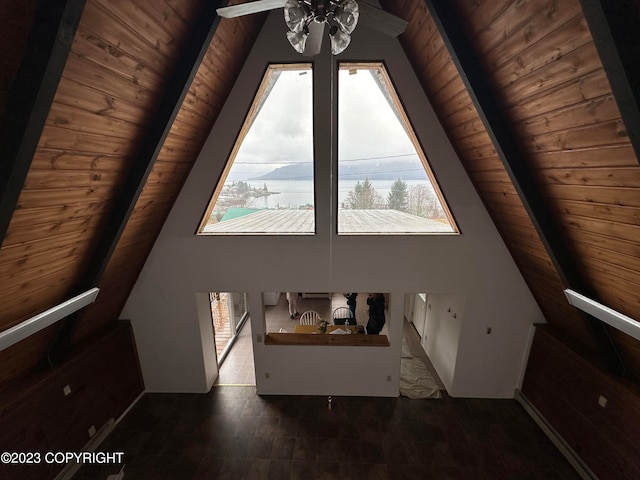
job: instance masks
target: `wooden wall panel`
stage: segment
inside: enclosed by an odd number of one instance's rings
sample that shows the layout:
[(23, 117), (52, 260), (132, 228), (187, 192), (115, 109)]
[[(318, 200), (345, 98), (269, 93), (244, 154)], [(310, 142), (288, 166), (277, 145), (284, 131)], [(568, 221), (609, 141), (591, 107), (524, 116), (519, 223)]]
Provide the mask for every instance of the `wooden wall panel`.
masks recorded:
[[(4, 392), (0, 406), (0, 451), (19, 452), (79, 452), (89, 440), (88, 429), (92, 426), (99, 430), (109, 419), (117, 419), (144, 389), (130, 324), (116, 324), (102, 335), (101, 339), (88, 348), (77, 351), (71, 358), (57, 369), (37, 376)], [(12, 479), (37, 480), (54, 477), (64, 466), (43, 461), (36, 465), (0, 465), (0, 478)], [(63, 389), (68, 384), (72, 392), (65, 397)]]
[[(537, 328), (522, 391), (527, 398), (554, 427), (573, 450), (577, 452), (600, 480), (630, 480), (640, 477), (640, 461), (637, 454), (637, 446), (640, 439), (640, 430), (636, 427), (640, 421), (640, 404), (637, 400), (640, 394), (636, 386), (613, 379), (594, 365), (586, 361), (559, 341), (544, 328)], [(603, 409), (598, 403), (600, 395), (608, 400)]]

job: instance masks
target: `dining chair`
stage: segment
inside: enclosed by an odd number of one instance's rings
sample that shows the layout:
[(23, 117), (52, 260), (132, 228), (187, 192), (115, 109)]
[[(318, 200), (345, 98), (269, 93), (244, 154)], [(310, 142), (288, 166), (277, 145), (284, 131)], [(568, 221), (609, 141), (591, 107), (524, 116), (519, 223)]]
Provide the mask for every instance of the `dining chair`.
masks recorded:
[(320, 317), (319, 313), (313, 310), (308, 310), (303, 313), (300, 317), (299, 321), (301, 325), (315, 325), (317, 321)]
[(339, 307), (334, 310), (332, 316), (334, 325), (344, 325), (348, 318), (350, 324), (353, 325), (355, 324), (351, 310), (347, 307)]

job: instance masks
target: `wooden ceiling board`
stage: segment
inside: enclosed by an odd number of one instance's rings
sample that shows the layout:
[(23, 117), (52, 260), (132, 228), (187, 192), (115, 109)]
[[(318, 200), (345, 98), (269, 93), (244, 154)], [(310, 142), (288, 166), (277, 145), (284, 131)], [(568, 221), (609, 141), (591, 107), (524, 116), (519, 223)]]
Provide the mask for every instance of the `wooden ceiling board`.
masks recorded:
[(79, 240), (99, 229), (100, 221), (99, 213), (103, 213), (108, 209), (103, 207), (102, 212), (99, 210), (94, 211), (97, 215), (70, 219), (63, 215), (60, 215), (56, 224), (56, 217), (49, 218), (46, 223), (35, 224), (21, 229), (12, 229), (7, 236), (6, 243), (7, 247), (14, 245), (23, 247), (28, 242), (40, 241), (51, 244), (57, 244), (58, 236), (68, 233), (75, 233)]
[(180, 4), (172, 5), (168, 2), (159, 2), (155, 0), (133, 0), (133, 4), (141, 10), (145, 12), (146, 17), (152, 19), (158, 25), (163, 27), (165, 31), (170, 34), (173, 32), (182, 32), (189, 28), (189, 22), (190, 18), (188, 16), (182, 17), (181, 12), (183, 7)]
[[(499, 0), (488, 2), (484, 2), (473, 0), (461, 0), (455, 4), (460, 12), (465, 12), (466, 15), (460, 15), (460, 23), (469, 34), (471, 38), (474, 38), (484, 30), (494, 23), (515, 0)], [(530, 3), (530, 0), (515, 2), (519, 5)], [(469, 22), (466, 17), (473, 17), (475, 22)]]
[[(603, 123), (620, 119), (620, 113), (613, 95), (609, 94), (594, 98), (584, 102), (567, 106), (552, 107), (546, 111), (534, 116), (530, 116), (519, 109), (512, 109), (512, 116), (519, 115), (519, 118), (512, 118), (521, 124), (517, 128), (521, 129), (528, 136), (532, 136), (553, 131), (557, 131), (599, 123)], [(552, 105), (549, 101), (548, 107)]]
[(539, 181), (542, 183), (564, 185), (587, 185), (597, 187), (613, 188), (620, 187), (636, 188), (640, 187), (640, 170), (636, 167), (624, 167), (618, 168), (604, 167), (571, 168), (539, 169)]
[[(102, 302), (90, 306), (83, 312), (76, 336), (76, 342), (89, 337), (107, 323), (114, 320), (113, 315), (117, 316), (122, 308), (170, 209), (212, 125), (220, 111), (228, 95), (257, 34), (256, 27), (241, 28), (243, 24), (253, 25), (265, 19), (262, 15), (262, 19), (248, 18), (221, 21), (193, 81), (188, 94), (165, 141), (129, 220), (106, 268), (99, 285), (104, 291)], [(251, 35), (246, 34), (248, 30), (254, 31)], [(182, 121), (186, 116), (190, 121)], [(176, 164), (185, 166), (176, 168)], [(141, 208), (146, 205), (150, 208)]]
[[(126, 16), (124, 21), (118, 18), (111, 12), (103, 6), (101, 2), (89, 1), (86, 7), (76, 40), (76, 49), (78, 56), (82, 57), (86, 54), (86, 60), (97, 65), (101, 65), (105, 62), (104, 68), (133, 80), (143, 70), (147, 70), (161, 77), (171, 65), (173, 56), (177, 54), (173, 48), (167, 48), (165, 43), (157, 43), (150, 41), (128, 23)], [(183, 39), (186, 27), (175, 32), (180, 38), (174, 37), (175, 41), (168, 37), (171, 43), (179, 44)], [(158, 35), (166, 35), (161, 26), (149, 19), (149, 25), (153, 26)], [(130, 2), (118, 2), (124, 4)]]
[(548, 16), (546, 11), (542, 11), (540, 15), (532, 18), (519, 29), (512, 30), (513, 34), (509, 38), (499, 39), (497, 45), (488, 45), (478, 39), (478, 49), (482, 50), (481, 55), (487, 58), (487, 66), (493, 72), (509, 72), (518, 76), (525, 75), (534, 71), (552, 61), (569, 53), (590, 41), (590, 36), (586, 22), (580, 14), (579, 5), (577, 10), (559, 6), (553, 10), (552, 15)]
[[(96, 31), (81, 29), (78, 33), (79, 39), (74, 46), (75, 58), (82, 59), (84, 64), (92, 63), (104, 67), (111, 75), (134, 83), (151, 92), (156, 91), (164, 85), (165, 79), (162, 75), (162, 70), (168, 66), (170, 60), (162, 55), (156, 53), (157, 60), (150, 58), (143, 63), (137, 58), (118, 47), (99, 37)], [(118, 45), (122, 44), (120, 39), (114, 39), (118, 41)]]
[(493, 143), (491, 138), (486, 130), (459, 137), (450, 137), (455, 139), (456, 147), (463, 156), (468, 157), (475, 157), (474, 152), (479, 148), (491, 146), (493, 147)]
[[(568, 25), (557, 25), (556, 29), (536, 42), (519, 51), (515, 57), (507, 59), (498, 52), (491, 51), (483, 59), (489, 74), (495, 83), (497, 89), (507, 88), (521, 78), (533, 75), (539, 75), (544, 68), (557, 60), (571, 55), (587, 46), (594, 48), (591, 44), (591, 37), (585, 20), (582, 16), (574, 18)], [(492, 62), (496, 65), (490, 66)]]
[(623, 224), (640, 225), (640, 208), (634, 207), (613, 206), (611, 205), (577, 201), (554, 198), (554, 207), (558, 212), (559, 215), (564, 214), (572, 216), (584, 217), (588, 216), (599, 219), (611, 221)]
[(636, 188), (626, 188), (621, 187), (615, 188), (610, 188), (586, 185), (569, 185), (547, 184), (544, 189), (549, 194), (551, 199), (556, 198), (566, 200), (570, 200), (614, 206), (631, 207), (635, 208), (640, 207), (640, 197)]
[[(584, 186), (589, 188), (589, 194), (597, 190), (592, 187), (604, 187), (597, 192), (609, 200), (617, 187), (625, 187), (624, 193), (630, 198), (635, 195), (631, 190), (638, 187), (638, 171), (636, 166), (620, 169), (611, 170), (611, 164), (633, 164), (625, 131), (620, 119), (620, 115), (606, 79), (601, 71), (594, 71), (584, 79), (578, 77), (570, 79), (551, 89), (551, 95), (547, 96), (543, 86), (529, 102), (521, 99), (515, 102), (516, 94), (503, 103), (509, 106), (508, 115), (513, 119), (526, 151), (539, 152), (548, 152), (578, 149), (584, 151), (593, 150), (591, 166), (599, 167), (598, 162), (605, 158), (604, 164), (605, 168), (547, 169), (540, 165), (534, 164), (539, 169), (537, 179), (554, 211), (559, 214), (559, 224), (583, 230), (577, 238), (586, 238), (591, 232), (626, 239), (638, 238), (636, 228), (604, 222), (602, 217), (606, 210), (600, 207), (596, 219), (568, 217), (563, 211), (553, 205), (563, 185), (571, 185), (573, 194)], [(589, 272), (592, 284), (619, 283), (616, 274), (632, 285), (635, 275), (630, 272), (622, 273), (608, 266), (608, 262), (615, 262), (615, 258), (600, 255), (594, 259), (580, 251), (581, 265), (585, 272)], [(561, 38), (569, 32), (574, 32), (576, 40), (572, 43), (564, 42), (568, 51), (575, 47), (586, 49), (591, 36), (582, 38), (579, 33), (585, 31), (584, 19), (576, 18), (564, 26), (562, 34), (552, 34), (548, 38)], [(610, 155), (602, 155), (601, 146), (607, 147), (606, 153), (627, 151), (621, 160), (612, 160)], [(544, 42), (540, 41), (534, 48), (529, 47), (529, 55), (535, 57), (540, 47), (545, 51)], [(484, 63), (493, 66), (498, 65), (501, 60), (488, 58)], [(536, 67), (523, 61), (523, 72)], [(538, 64), (545, 65), (545, 52), (539, 56)], [(582, 215), (588, 215), (588, 205), (583, 205), (581, 211)], [(579, 155), (581, 166), (586, 166), (585, 156)], [(617, 150), (608, 149), (618, 144), (625, 145)], [(511, 93), (508, 87), (503, 92), (506, 96)], [(600, 296), (606, 290), (600, 288)], [(583, 201), (594, 201), (592, 197)], [(538, 153), (537, 158), (544, 158)], [(572, 250), (577, 250), (574, 243)]]
[(600, 146), (596, 149), (592, 148), (545, 152), (530, 152), (530, 156), (532, 169), (557, 168), (598, 167), (622, 167), (635, 166), (636, 162), (635, 154), (631, 145), (627, 143), (621, 144)]
[[(588, 27), (576, 1), (553, 4), (553, 10), (542, 11), (515, 27), (508, 37), (491, 38), (491, 29), (479, 25), (480, 21), (469, 11), (463, 13), (475, 34), (474, 43), (490, 76), (505, 115), (512, 123), (513, 132), (519, 139), (527, 163), (535, 170), (535, 180), (570, 250), (576, 253), (580, 272), (604, 303), (625, 312), (639, 313), (635, 295), (640, 269), (632, 254), (638, 249), (632, 241), (639, 238), (637, 215), (640, 172), (614, 97), (595, 50)], [(465, 136), (469, 132), (475, 132), (482, 125), (468, 121), (449, 130), (454, 144), (459, 145), (465, 164), (480, 142), (478, 134)], [(475, 173), (472, 169), (473, 180), (480, 191), (512, 199), (501, 175), (494, 170)], [(509, 217), (493, 214), (502, 233), (526, 228), (520, 223), (515, 227)], [(576, 241), (585, 244), (604, 241), (623, 250), (611, 251), (577, 247)], [(501, 12), (501, 17), (516, 12), (515, 3)], [(530, 276), (535, 269), (529, 264), (522, 270), (525, 277)], [(580, 214), (572, 216), (566, 209), (567, 201)], [(506, 243), (523, 242), (521, 236)], [(513, 256), (523, 258), (526, 253), (520, 252)], [(453, 114), (446, 124), (455, 123)], [(495, 37), (499, 36), (500, 28), (495, 28)], [(548, 21), (541, 24), (540, 14)], [(527, 262), (515, 258), (521, 266)]]
[[(591, 74), (602, 67), (591, 42), (586, 44), (563, 56), (561, 61), (550, 62), (538, 69), (525, 75), (513, 75), (509, 78), (503, 79), (500, 84), (495, 85), (497, 94), (503, 99), (523, 100), (540, 94), (545, 91)], [(488, 72), (489, 76), (494, 77), (494, 72)]]
[[(178, 56), (189, 32), (190, 25), (179, 21), (179, 17), (175, 18), (177, 30), (169, 31), (164, 27), (166, 22), (153, 11), (159, 6), (161, 8), (165, 6), (164, 2), (158, 0), (146, 4), (144, 9), (135, 3), (130, 1), (125, 2), (120, 0), (91, 0), (97, 7), (102, 9), (116, 21), (109, 21), (107, 25), (111, 25), (113, 29), (119, 30), (118, 23), (120, 23), (158, 52), (162, 52), (170, 59)], [(199, 6), (198, 2), (186, 2), (182, 9), (191, 13)], [(164, 10), (171, 15), (176, 15), (174, 10)], [(136, 55), (140, 60), (145, 57)], [(144, 48), (143, 52), (147, 52), (149, 48)], [(106, 30), (106, 26), (102, 28)]]
[[(635, 257), (634, 253), (637, 253), (637, 248), (632, 249), (633, 243), (638, 241), (637, 240), (640, 227), (638, 225), (618, 224), (613, 222), (601, 221), (596, 221), (586, 217), (572, 217), (563, 216), (564, 221), (568, 231), (572, 232), (571, 237), (576, 241), (595, 245), (597, 241), (606, 238), (616, 241), (618, 246), (617, 252), (631, 257)], [(599, 237), (593, 241), (592, 237)]]
[[(6, 257), (0, 250), (0, 265), (15, 266), (16, 255), (29, 265), (17, 279), (16, 304), (12, 318), (24, 318), (65, 300), (74, 294), (86, 272), (98, 239), (102, 234), (105, 220), (111, 213), (110, 203), (118, 194), (154, 112), (167, 75), (173, 67), (182, 44), (190, 31), (183, 18), (191, 18), (198, 13), (198, 2), (183, 3), (175, 7), (184, 11), (180, 17), (161, 0), (137, 5), (130, 2), (106, 2), (89, 0), (87, 4), (56, 96), (40, 140), (36, 158), (19, 199), (16, 223), (11, 222), (7, 236), (16, 251)], [(75, 252), (64, 259), (42, 255), (31, 256), (31, 252), (41, 250), (39, 242), (46, 242), (50, 249)], [(15, 366), (15, 371), (30, 368), (45, 356), (43, 341), (35, 361)], [(174, 18), (159, 17), (153, 5)], [(170, 32), (169, 27), (183, 26)]]
[[(469, 33), (480, 54), (485, 54), (492, 50), (500, 52), (499, 56), (506, 60), (516, 55), (508, 53), (514, 48), (521, 49), (521, 45), (533, 43), (546, 34), (555, 22), (568, 22), (578, 11), (571, 13), (571, 9), (563, 9), (558, 13), (558, 4), (560, 0), (553, 0), (544, 2), (528, 0), (529, 1), (510, 2), (509, 6), (501, 2), (480, 2), (480, 9), (490, 9), (501, 8), (497, 15), (490, 19), (488, 24), (474, 20), (469, 26)], [(469, 9), (464, 8), (465, 15), (476, 17), (476, 13), (471, 13)], [(579, 5), (575, 1), (574, 3), (579, 10)], [(491, 65), (495, 68), (500, 65)], [(479, 28), (483, 29), (475, 32)]]
[(440, 102), (440, 117), (442, 122), (446, 122), (451, 115), (458, 114), (466, 114), (462, 121), (465, 122), (477, 116), (477, 112), (469, 97), (468, 93), (462, 82), (454, 80), (450, 89), (447, 97)]
[(550, 104), (556, 108), (565, 108), (573, 105), (582, 104), (591, 100), (603, 97), (611, 94), (611, 88), (605, 73), (602, 69), (597, 69), (591, 73), (537, 93), (526, 98), (503, 96), (505, 106), (511, 107), (510, 111), (522, 118), (531, 118), (537, 115), (542, 115), (550, 111)]
[(617, 119), (600, 123), (588, 125), (572, 129), (566, 129), (542, 133), (529, 137), (525, 137), (526, 132), (522, 131), (520, 134), (521, 142), (525, 148), (540, 151), (552, 151), (567, 150), (591, 148), (595, 147), (628, 144), (628, 140), (625, 127), (621, 119)]
[[(629, 261), (625, 265), (621, 265), (604, 252), (601, 254), (606, 255), (604, 259), (593, 256), (584, 261), (585, 271), (590, 272), (599, 289), (601, 285), (607, 285), (607, 287), (615, 287), (618, 292), (625, 300), (627, 306), (622, 313), (624, 313), (636, 319), (640, 313), (640, 275), (639, 270), (640, 262), (629, 257)], [(583, 253), (591, 253), (588, 249), (586, 252), (582, 250)], [(620, 260), (619, 255), (616, 259)]]
[[(84, 108), (97, 114), (109, 114), (136, 124), (136, 118), (145, 123), (154, 109), (153, 92), (137, 84), (134, 79), (125, 77), (101, 65), (96, 64), (80, 57), (72, 51), (63, 76), (67, 82), (59, 87), (59, 103), (70, 104)], [(72, 98), (77, 90), (78, 98)], [(97, 100), (94, 104), (92, 100)]]
[[(47, 310), (52, 305), (58, 304), (56, 299), (60, 297), (69, 298), (75, 293), (73, 289), (77, 286), (76, 278), (76, 268), (69, 269), (64, 265), (46, 266), (47, 274), (40, 277), (37, 284), (28, 281), (21, 283), (12, 284), (1, 294), (10, 300), (5, 303), (3, 301), (3, 316), (6, 320), (1, 328), (6, 329)], [(38, 358), (32, 359), (33, 364), (40, 362), (44, 357), (42, 351)], [(39, 309), (34, 311), (34, 305)]]
[[(573, 307), (569, 306), (562, 292), (564, 287), (532, 223), (522, 216), (511, 216), (492, 212), (501, 209), (514, 210), (513, 204), (521, 204), (516, 191), (509, 180), (482, 122), (478, 117), (470, 98), (459, 86), (463, 82), (458, 78), (436, 77), (428, 72), (428, 63), (417, 73), (428, 95), (434, 105), (453, 144), (469, 172), (475, 185), (489, 210), (533, 293), (545, 314), (563, 334), (575, 337), (588, 351), (594, 351), (594, 342), (586, 326)], [(557, 87), (568, 81), (567, 73), (548, 64), (558, 57), (558, 52), (546, 51), (527, 71), (514, 59), (505, 58), (506, 48), (522, 37), (515, 28), (507, 33), (497, 26), (493, 30), (500, 39), (494, 39), (486, 47), (487, 51), (503, 52), (497, 65), (509, 65), (502, 69), (510, 76), (502, 83), (511, 85), (511, 92), (518, 92), (521, 101), (523, 92), (538, 93), (541, 85), (545, 88)], [(575, 12), (556, 15), (556, 3), (548, 3), (539, 10), (529, 5), (528, 15), (536, 25), (529, 24), (528, 41), (550, 48), (551, 42), (565, 37), (551, 34), (555, 30), (547, 26), (554, 19), (561, 24), (571, 23), (571, 35), (582, 32), (582, 36), (573, 37), (561, 53), (570, 54), (588, 41), (584, 34), (584, 22), (577, 20)], [(475, 39), (491, 38), (489, 26), (495, 19), (518, 15), (510, 10), (522, 7), (524, 2), (475, 2), (464, 15)], [(419, 53), (425, 55), (428, 47), (423, 45), (418, 49), (410, 36), (402, 35), (401, 42), (413, 64), (417, 63), (413, 57)], [(433, 40), (432, 52), (441, 50), (442, 39)], [(390, 2), (383, 2), (384, 6), (397, 14)], [(524, 29), (528, 22), (523, 18), (520, 23)], [(540, 81), (540, 75), (550, 77), (547, 81)], [(520, 214), (525, 210), (522, 206), (516, 209)], [(495, 71), (490, 76), (500, 78)], [(529, 44), (525, 42), (523, 49), (529, 48)], [(458, 5), (459, 10), (464, 11), (463, 6)], [(422, 20), (426, 24), (432, 20)], [(544, 17), (548, 23), (541, 22)]]
[[(108, 200), (84, 204), (70, 204), (40, 207), (26, 210), (22, 209), (15, 210), (12, 220), (13, 226), (16, 231), (23, 231), (32, 228), (40, 228), (43, 226), (54, 224), (63, 220), (78, 220), (96, 216), (101, 216), (110, 206)], [(10, 240), (5, 239), (7, 246), (13, 244)]]

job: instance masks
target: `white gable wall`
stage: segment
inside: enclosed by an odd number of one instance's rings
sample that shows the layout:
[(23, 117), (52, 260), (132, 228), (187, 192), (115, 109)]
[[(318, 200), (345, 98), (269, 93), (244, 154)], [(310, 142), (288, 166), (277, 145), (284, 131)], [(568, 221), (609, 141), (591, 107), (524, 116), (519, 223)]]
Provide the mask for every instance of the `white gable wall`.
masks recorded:
[[(198, 236), (194, 235), (268, 62), (299, 62), (308, 60), (295, 53), (286, 40), (282, 11), (276, 11), (269, 18), (158, 239), (122, 314), (132, 321), (147, 391), (208, 391), (217, 374), (210, 322), (197, 315), (196, 294), (214, 291), (243, 291), (249, 294), (258, 394), (397, 395), (404, 293), (417, 292), (439, 294), (443, 303), (452, 298), (463, 303), (463, 313), (454, 320), (439, 317), (437, 337), (429, 340), (429, 355), (452, 396), (511, 397), (520, 380), (532, 323), (544, 321), (541, 314), (439, 124), (397, 40), (384, 38), (363, 25), (357, 28), (351, 45), (339, 59), (384, 61), (462, 234), (437, 236), (336, 236), (331, 184), (336, 182), (331, 141), (331, 93), (327, 79), (333, 70), (327, 44), (314, 62), (315, 127), (316, 236)], [(261, 291), (331, 291), (390, 292), (388, 321), (391, 345), (387, 348), (267, 346), (257, 342), (265, 337)], [(492, 327), (492, 335), (486, 335), (486, 327)]]

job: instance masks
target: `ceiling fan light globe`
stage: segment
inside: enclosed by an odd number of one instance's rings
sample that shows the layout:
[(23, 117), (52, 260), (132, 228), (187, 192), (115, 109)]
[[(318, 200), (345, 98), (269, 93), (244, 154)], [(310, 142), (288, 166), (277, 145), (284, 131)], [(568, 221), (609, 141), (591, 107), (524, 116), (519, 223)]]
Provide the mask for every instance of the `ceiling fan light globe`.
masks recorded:
[(347, 48), (350, 43), (351, 39), (350, 35), (345, 33), (338, 28), (334, 33), (329, 35), (331, 46), (331, 52), (333, 55), (337, 55), (343, 52)]
[(343, 32), (347, 34), (351, 34), (355, 28), (357, 24), (359, 16), (359, 11), (357, 2), (354, 0), (347, 0), (337, 8), (334, 14), (334, 18), (340, 29)]
[(309, 16), (309, 13), (305, 7), (305, 4), (296, 0), (287, 0), (284, 9), (284, 15), (285, 21), (290, 30), (296, 32), (301, 32), (303, 29)]
[(302, 31), (288, 31), (287, 34), (287, 38), (289, 42), (295, 50), (299, 53), (304, 53), (306, 44), (307, 38), (309, 34)]

